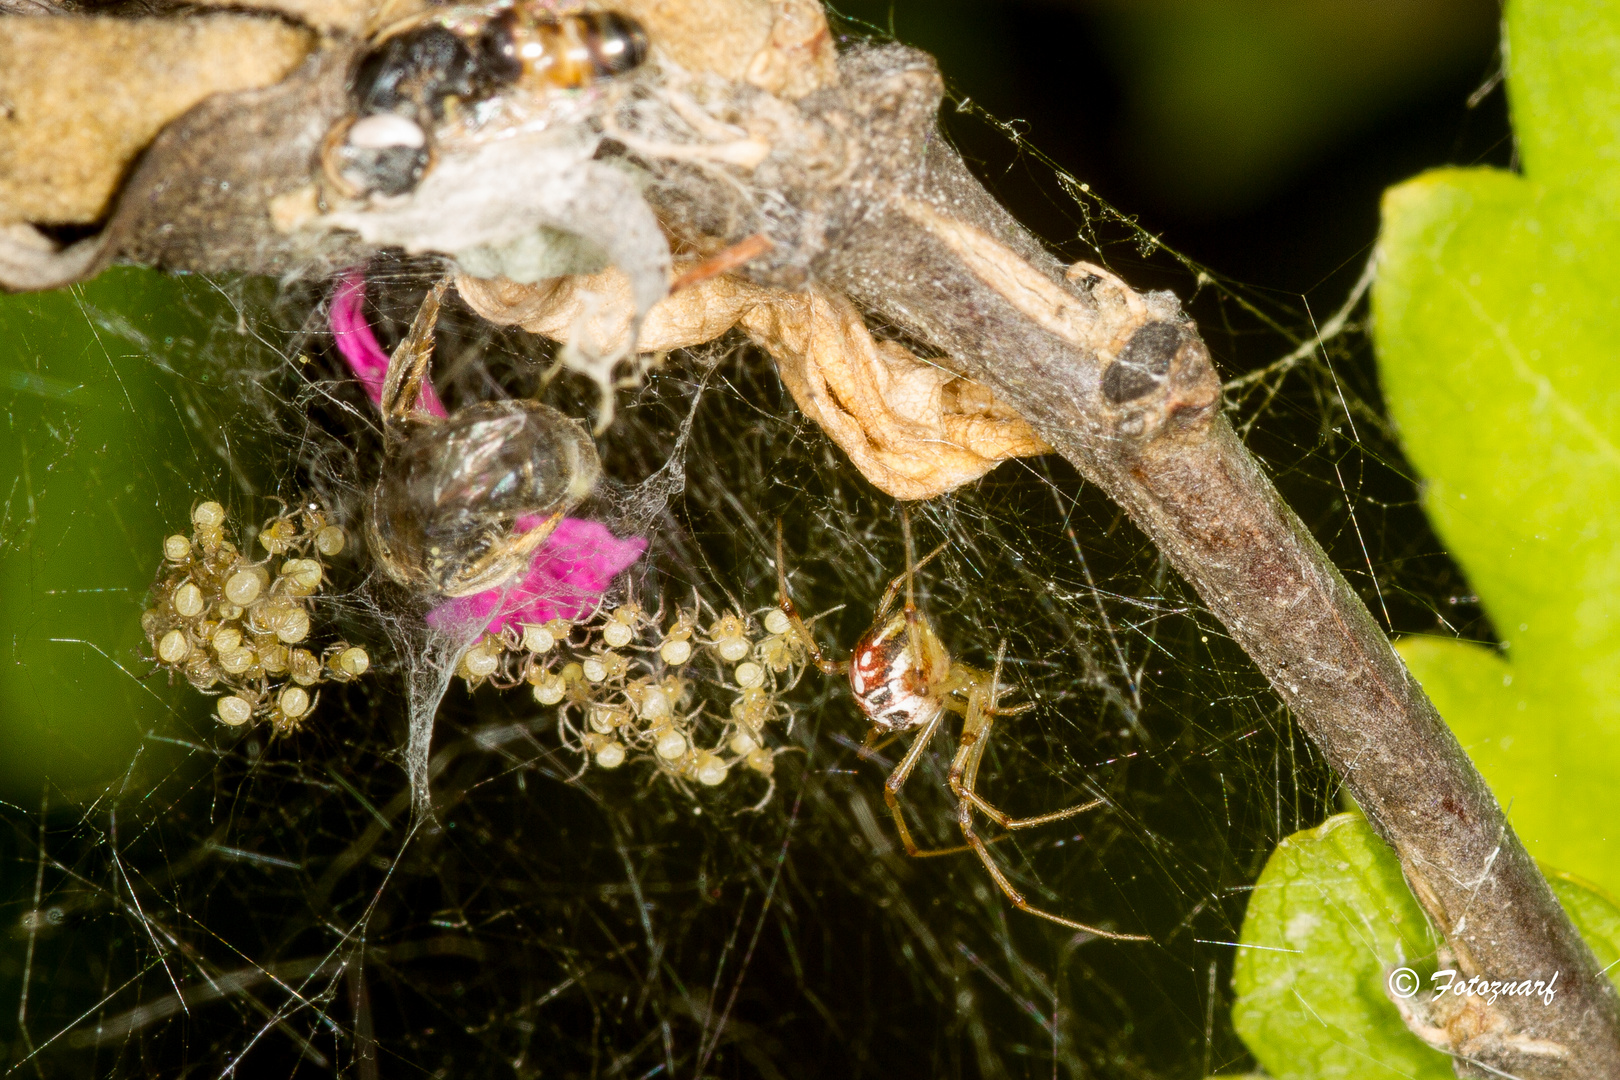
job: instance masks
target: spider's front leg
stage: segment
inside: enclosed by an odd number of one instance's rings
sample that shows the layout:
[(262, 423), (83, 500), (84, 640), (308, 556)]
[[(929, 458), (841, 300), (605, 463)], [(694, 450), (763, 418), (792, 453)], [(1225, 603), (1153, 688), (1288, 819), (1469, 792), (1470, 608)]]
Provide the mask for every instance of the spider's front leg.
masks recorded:
[(1019, 715), (1033, 708), (1035, 704), (1028, 702), (1007, 708), (999, 707), (1000, 684), (999, 677), (1005, 646), (1004, 641), (998, 651), (996, 670), (985, 683), (970, 688), (961, 739), (948, 778), (951, 789), (961, 803), (977, 809), (1006, 830), (1030, 828), (1071, 817), (1103, 805), (1106, 800), (1096, 799), (1045, 814), (1016, 819), (992, 805), (976, 792), (978, 770), (996, 717)]
[(919, 858), (952, 854), (967, 850), (968, 845), (959, 845), (947, 848), (923, 849), (916, 844), (905, 821), (900, 793), (936, 733), (948, 710), (941, 704), (921, 726), (902, 760), (886, 780), (884, 788), (885, 802), (893, 817), (902, 843), (909, 856)]
[(815, 665), (825, 674), (848, 674), (850, 661), (832, 661), (824, 655), (815, 639), (799, 614), (790, 596), (786, 579), (782, 521), (778, 518), (777, 525), (776, 565), (779, 586), (778, 601), (780, 609), (788, 617), (790, 630), (796, 640), (805, 650)]
[(420, 397), (429, 377), (435, 338), (435, 330), (443, 296), (450, 279), (444, 278), (425, 297), (406, 336), (390, 356), (380, 404), (385, 427), (396, 432), (417, 410)]
[(920, 561), (914, 560), (913, 543), (908, 510), (902, 502), (900, 509), (906, 561), (906, 570), (891, 580), (878, 607), (876, 619), (881, 620), (891, 609), (902, 588), (906, 594), (906, 610), (915, 621), (916, 606), (913, 581), (916, 573), (943, 552), (950, 541), (943, 542)]

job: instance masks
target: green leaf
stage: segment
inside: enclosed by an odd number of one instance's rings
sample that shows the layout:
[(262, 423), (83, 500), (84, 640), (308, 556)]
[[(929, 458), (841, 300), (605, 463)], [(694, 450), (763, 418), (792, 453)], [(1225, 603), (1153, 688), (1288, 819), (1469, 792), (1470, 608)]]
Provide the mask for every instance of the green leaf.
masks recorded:
[(1508, 93), (1525, 175), (1486, 169), (1431, 171), (1386, 194), (1379, 277), (1374, 293), (1375, 334), (1383, 387), (1406, 452), (1422, 478), (1424, 504), (1444, 544), (1466, 572), (1503, 644), (1501, 652), (1439, 639), (1407, 639), (1400, 651), (1482, 770), (1534, 857), (1620, 893), (1620, 691), (1620, 291), (1620, 51), (1620, 1), (1520, 0), (1507, 8)]
[[(1430, 1048), (1407, 1030), (1386, 989), (1394, 969), (1406, 967), (1416, 972), (1416, 993), (1426, 999), (1434, 993), (1435, 944), (1425, 919), (1403, 880), (1396, 857), (1359, 814), (1339, 814), (1317, 828), (1289, 836), (1276, 849), (1257, 883), (1246, 912), (1234, 974), (1236, 1028), (1258, 1061), (1277, 1080), (1375, 1080), (1380, 1077), (1449, 1080), (1454, 1076), (1448, 1056)], [(1572, 920), (1605, 966), (1620, 958), (1620, 907), (1593, 886), (1564, 874), (1548, 878)]]
[(1431, 960), (1419, 973), (1427, 981), (1435, 948), (1426, 920), (1406, 886), (1394, 855), (1359, 815), (1341, 813), (1319, 827), (1287, 837), (1274, 852), (1256, 884), (1245, 915), (1233, 981), (1237, 996), (1232, 1013), (1237, 1031), (1267, 1072), (1281, 1080), (1330, 1080), (1334, 1077), (1452, 1079), (1450, 1057), (1429, 1048), (1408, 1032), (1384, 990), (1389, 970)]
[[(1620, 910), (1604, 893), (1620, 886), (1620, 657), (1620, 288), (1620, 0), (1514, 0), (1505, 13), (1506, 80), (1524, 175), (1489, 169), (1433, 170), (1386, 193), (1373, 310), (1383, 389), (1437, 532), (1468, 575), (1502, 641), (1501, 651), (1453, 640), (1409, 637), (1398, 648), (1496, 792), (1532, 853), (1547, 865), (1553, 889), (1603, 965), (1620, 960)], [(1388, 970), (1402, 963), (1426, 978), (1434, 965), (1425, 925), (1390, 852), (1360, 818), (1346, 815), (1284, 841), (1267, 865), (1248, 908), (1235, 975), (1237, 1028), (1266, 1070), (1279, 1077), (1451, 1076), (1448, 1061), (1408, 1033), (1383, 989)]]
[(8, 420), (0, 439), (0, 683), (0, 797), (37, 805), (43, 780), (68, 788), (107, 781), (162, 747), (143, 738), (162, 723), (174, 737), (173, 709), (202, 714), (207, 705), (195, 695), (172, 694), (163, 678), (152, 678), (139, 619), (161, 556), (161, 538), (186, 522), (190, 504), (204, 495), (228, 499), (223, 462), (189, 430), (184, 413), (217, 419), (216, 392), (196, 384), (213, 376), (207, 345), (219, 327), (235, 327), (234, 314), (208, 282), (119, 269), (71, 291), (0, 297), (0, 385)]

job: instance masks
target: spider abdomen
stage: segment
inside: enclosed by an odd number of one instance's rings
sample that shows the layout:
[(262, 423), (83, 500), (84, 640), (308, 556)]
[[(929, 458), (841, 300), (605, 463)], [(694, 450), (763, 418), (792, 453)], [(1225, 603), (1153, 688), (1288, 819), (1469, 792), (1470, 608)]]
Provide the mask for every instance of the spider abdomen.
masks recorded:
[(931, 629), (919, 615), (914, 623), (899, 613), (865, 635), (852, 652), (849, 673), (852, 692), (857, 704), (872, 723), (885, 731), (904, 731), (920, 726), (936, 716), (944, 703), (941, 691), (949, 674), (949, 659)]

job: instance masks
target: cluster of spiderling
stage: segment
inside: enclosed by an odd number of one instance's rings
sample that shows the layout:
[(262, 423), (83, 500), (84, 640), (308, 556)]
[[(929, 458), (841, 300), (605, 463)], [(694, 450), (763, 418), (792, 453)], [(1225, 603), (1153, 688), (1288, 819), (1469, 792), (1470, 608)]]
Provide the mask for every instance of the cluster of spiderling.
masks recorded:
[(558, 726), (564, 746), (585, 758), (582, 768), (616, 769), (632, 758), (652, 761), (661, 774), (690, 794), (689, 782), (717, 788), (737, 769), (766, 778), (768, 789), (753, 809), (764, 807), (774, 791), (774, 758), (784, 750), (770, 748), (765, 729), (774, 721), (791, 721), (791, 712), (781, 699), (803, 672), (807, 657), (784, 612), (771, 608), (759, 621), (735, 611), (715, 616), (706, 629), (699, 626), (699, 610), (682, 607), (665, 623), (633, 602), (574, 621), (560, 618), (484, 636), (464, 654), (457, 672), (472, 688), (485, 681), (503, 689), (528, 685), (537, 703), (558, 708)]
[(367, 672), (371, 660), (363, 648), (340, 642), (326, 646), (318, 656), (306, 645), (312, 629), (312, 602), (326, 580), (324, 559), (342, 552), (346, 535), (313, 503), (267, 520), (257, 538), (267, 554), (263, 561), (253, 561), (226, 538), (226, 511), (217, 501), (199, 504), (192, 513), (192, 537), (176, 534), (163, 540), (164, 562), (141, 623), (159, 664), (182, 675), (200, 691), (226, 690), (216, 704), (216, 718), (232, 727), (267, 719), (280, 734), (295, 731), (310, 717), (319, 699), (318, 684), (353, 680)]

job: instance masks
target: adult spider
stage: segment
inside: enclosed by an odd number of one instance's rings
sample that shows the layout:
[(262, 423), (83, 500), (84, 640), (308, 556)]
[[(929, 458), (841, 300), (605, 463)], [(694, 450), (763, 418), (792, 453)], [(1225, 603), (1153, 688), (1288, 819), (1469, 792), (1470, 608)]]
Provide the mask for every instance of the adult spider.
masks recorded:
[[(914, 574), (944, 550), (944, 543), (919, 562), (914, 560), (909, 516), (901, 509), (907, 569), (889, 583), (871, 627), (858, 641), (848, 661), (826, 659), (789, 597), (780, 524), (777, 541), (779, 602), (793, 633), (818, 668), (827, 674), (847, 674), (855, 700), (877, 733), (894, 734), (917, 730), (917, 736), (884, 785), (884, 796), (908, 856), (929, 857), (972, 849), (1001, 890), (1020, 910), (1069, 928), (1118, 941), (1148, 941), (1148, 936), (1117, 933), (1069, 919), (1030, 905), (992, 858), (986, 841), (977, 834), (973, 819), (975, 809), (1008, 830), (1020, 830), (1062, 820), (1102, 805), (1101, 798), (1042, 815), (1014, 819), (977, 794), (978, 771), (996, 717), (1021, 714), (1033, 707), (1033, 702), (1002, 708), (1000, 679), (1006, 643), (1000, 643), (991, 673), (954, 662), (915, 600)], [(949, 785), (958, 802), (957, 817), (966, 845), (940, 849), (919, 849), (904, 819), (900, 792), (949, 712), (963, 715), (963, 730), (949, 771)], [(906, 602), (898, 613), (891, 609), (903, 588)]]

